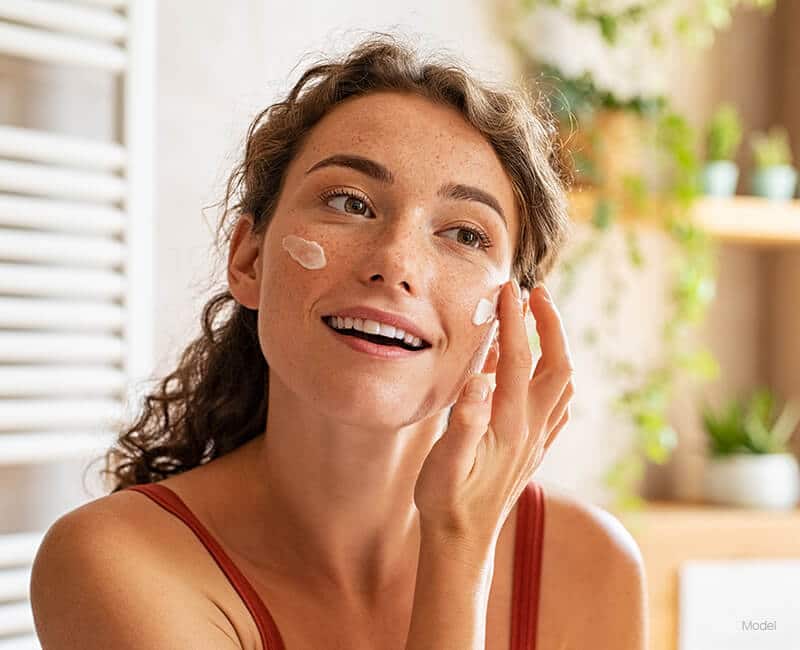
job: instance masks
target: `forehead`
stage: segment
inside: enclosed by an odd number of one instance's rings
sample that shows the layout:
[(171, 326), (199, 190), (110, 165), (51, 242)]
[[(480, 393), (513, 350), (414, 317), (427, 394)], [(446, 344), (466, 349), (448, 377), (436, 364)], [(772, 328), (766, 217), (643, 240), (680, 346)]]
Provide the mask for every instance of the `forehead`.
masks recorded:
[(397, 178), (397, 183), (410, 184), (424, 192), (434, 192), (444, 181), (474, 185), (493, 194), (500, 202), (508, 218), (510, 233), (515, 232), (517, 219), (512, 183), (493, 147), (479, 131), (463, 118), (456, 109), (413, 94), (393, 92), (377, 92), (347, 100), (331, 109), (312, 129), (296, 159), (296, 173), (302, 173), (321, 158), (338, 153), (360, 154), (387, 166)]

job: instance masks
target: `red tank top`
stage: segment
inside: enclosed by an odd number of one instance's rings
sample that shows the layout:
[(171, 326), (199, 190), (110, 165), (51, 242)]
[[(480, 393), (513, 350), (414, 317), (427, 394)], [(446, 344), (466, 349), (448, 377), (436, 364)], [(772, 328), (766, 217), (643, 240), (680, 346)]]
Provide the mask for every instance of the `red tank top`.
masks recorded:
[[(544, 517), (544, 496), (542, 487), (531, 480), (520, 497), (515, 539), (512, 611), (511, 650), (535, 650), (538, 612)], [(163, 484), (151, 483), (124, 488), (145, 494), (160, 506), (180, 519), (192, 530), (211, 555), (244, 602), (251, 614), (259, 631), (263, 650), (286, 650), (279, 631), (267, 607), (252, 586), (215, 539), (176, 493)]]

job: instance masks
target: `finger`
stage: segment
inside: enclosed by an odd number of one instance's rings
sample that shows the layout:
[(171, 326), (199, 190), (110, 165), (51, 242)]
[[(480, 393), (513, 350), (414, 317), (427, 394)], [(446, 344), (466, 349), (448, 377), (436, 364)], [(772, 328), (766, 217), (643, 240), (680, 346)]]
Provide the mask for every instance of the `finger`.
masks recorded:
[(499, 358), (498, 349), (496, 345), (491, 345), (487, 354), (486, 361), (483, 367), (482, 372), (487, 373), (493, 372), (492, 368), (495, 366)]
[(531, 308), (534, 314), (537, 330), (540, 336), (542, 361), (550, 367), (565, 363), (571, 364), (571, 354), (565, 329), (559, 312), (547, 288), (543, 285), (539, 285), (533, 292), (535, 297), (531, 299)]
[(555, 428), (549, 434), (544, 446), (544, 450), (547, 451), (549, 447), (554, 441), (559, 433), (568, 422), (570, 418), (570, 409), (569, 404), (563, 414), (561, 418)]
[(532, 475), (540, 465), (549, 448), (555, 440), (557, 436), (569, 420), (570, 414), (569, 406), (567, 406), (559, 421), (553, 429), (549, 433), (543, 444), (540, 442), (533, 446), (528, 466), (528, 472)]
[(491, 373), (492, 363), (496, 363), (496, 359), (492, 354), (494, 346), (495, 336), (499, 325), (498, 318), (494, 317), (481, 342), (470, 365), (469, 376), (479, 373)]
[(501, 291), (499, 307), (499, 358), (496, 370), (496, 386), (493, 397), (491, 419), (492, 429), (499, 438), (506, 437), (499, 444), (508, 443), (516, 446), (520, 436), (527, 431), (526, 408), (532, 356), (523, 318), (522, 306), (513, 293), (511, 282), (507, 282)]
[(532, 470), (536, 468), (550, 445), (559, 429), (559, 425), (564, 419), (565, 413), (569, 408), (569, 403), (574, 393), (574, 385), (572, 381), (569, 381), (564, 388), (556, 406), (551, 413), (548, 419), (546, 426), (541, 430), (537, 439), (532, 446), (531, 455), (533, 459), (531, 466)]
[(530, 304), (540, 341), (541, 353), (531, 380), (531, 389), (536, 393), (532, 401), (540, 411), (549, 413), (556, 404), (573, 372), (573, 366), (565, 329), (559, 313), (542, 284), (533, 291)]
[(467, 478), (474, 464), (476, 447), (482, 436), (486, 433), (489, 423), (491, 411), (491, 382), (489, 376), (484, 374), (476, 374), (467, 381), (452, 408), (446, 430), (434, 445), (436, 454), (443, 456), (442, 460), (444, 465), (452, 470), (451, 479), (456, 479), (458, 485)]
[(556, 405), (549, 416), (546, 428), (548, 432), (560, 421), (562, 416), (574, 394), (574, 382), (570, 379), (565, 386), (559, 399)]
[[(565, 413), (569, 408), (569, 403), (574, 394), (574, 384), (570, 379), (564, 388), (555, 408), (552, 411), (545, 427), (541, 429), (537, 439), (532, 446), (531, 452), (532, 461), (529, 461), (532, 470), (538, 466), (539, 462), (560, 429), (559, 424), (565, 419)], [(532, 426), (536, 427), (538, 423), (532, 423)]]
[(491, 374), (495, 374), (498, 360), (499, 360), (499, 345), (497, 339), (497, 334), (499, 330), (499, 319), (495, 316), (490, 333), (491, 342), (487, 352), (486, 358), (482, 372)]

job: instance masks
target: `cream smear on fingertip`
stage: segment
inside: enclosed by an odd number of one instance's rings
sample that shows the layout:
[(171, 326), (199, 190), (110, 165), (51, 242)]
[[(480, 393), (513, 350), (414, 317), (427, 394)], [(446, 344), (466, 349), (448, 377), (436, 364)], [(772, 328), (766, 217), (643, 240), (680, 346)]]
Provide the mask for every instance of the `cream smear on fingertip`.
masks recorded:
[(471, 376), (475, 374), (482, 373), (492, 344), (496, 335), (499, 323), (499, 319), (494, 319), (481, 344), (475, 352), (470, 363), (467, 376)]
[(323, 248), (316, 242), (304, 239), (295, 235), (287, 235), (282, 240), (282, 246), (296, 262), (307, 269), (313, 270), (320, 269), (326, 266), (326, 260)]
[(491, 325), (484, 335), (480, 345), (475, 351), (468, 367), (467, 377), (482, 372), (492, 344), (496, 337), (498, 329), (499, 321), (497, 317), (497, 309), (500, 292), (499, 288), (495, 293), (492, 300), (484, 298), (479, 299), (473, 314), (472, 321), (475, 326), (480, 326), (488, 322), (493, 321)]

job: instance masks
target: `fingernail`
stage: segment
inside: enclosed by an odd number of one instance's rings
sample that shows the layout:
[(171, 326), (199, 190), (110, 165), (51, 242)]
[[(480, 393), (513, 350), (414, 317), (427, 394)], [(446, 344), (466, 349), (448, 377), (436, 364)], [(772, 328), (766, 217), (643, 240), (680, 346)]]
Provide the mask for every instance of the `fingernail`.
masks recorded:
[(521, 293), (520, 291), (520, 287), (518, 283), (515, 278), (512, 278), (512, 290), (514, 295), (517, 300), (520, 300)]
[(466, 396), (477, 401), (485, 401), (488, 393), (489, 387), (487, 380), (480, 376), (470, 378), (466, 391)]
[(541, 290), (543, 298), (547, 301), (552, 303), (552, 297), (549, 291), (545, 285), (541, 285)]

